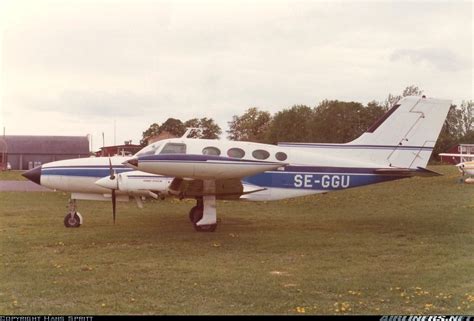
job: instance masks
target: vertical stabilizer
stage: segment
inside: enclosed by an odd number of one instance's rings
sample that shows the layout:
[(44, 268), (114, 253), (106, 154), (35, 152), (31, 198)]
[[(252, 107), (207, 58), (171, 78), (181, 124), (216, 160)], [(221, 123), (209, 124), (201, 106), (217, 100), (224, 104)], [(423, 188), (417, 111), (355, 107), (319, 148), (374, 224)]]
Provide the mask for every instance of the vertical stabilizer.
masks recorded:
[(378, 120), (362, 135), (346, 145), (366, 146), (369, 148), (383, 148), (385, 152), (383, 153), (378, 152), (376, 158), (370, 160), (378, 163), (387, 164), (394, 167), (410, 168), (425, 167), (427, 164), (448, 112), (452, 101), (439, 99), (419, 97), (404, 97), (385, 114)]

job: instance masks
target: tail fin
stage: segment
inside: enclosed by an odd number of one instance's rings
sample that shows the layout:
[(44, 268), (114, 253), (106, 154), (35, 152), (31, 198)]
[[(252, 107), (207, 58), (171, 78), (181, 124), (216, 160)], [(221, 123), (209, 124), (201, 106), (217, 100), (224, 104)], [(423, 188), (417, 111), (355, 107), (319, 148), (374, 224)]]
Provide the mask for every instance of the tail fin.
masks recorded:
[(358, 138), (346, 145), (351, 145), (379, 147), (386, 147), (384, 153), (376, 153), (371, 160), (380, 163), (387, 163), (391, 166), (405, 168), (409, 168), (426, 167), (448, 112), (451, 104), (451, 100), (445, 100), (421, 97), (404, 97), (385, 114), (378, 120), (363, 134)]

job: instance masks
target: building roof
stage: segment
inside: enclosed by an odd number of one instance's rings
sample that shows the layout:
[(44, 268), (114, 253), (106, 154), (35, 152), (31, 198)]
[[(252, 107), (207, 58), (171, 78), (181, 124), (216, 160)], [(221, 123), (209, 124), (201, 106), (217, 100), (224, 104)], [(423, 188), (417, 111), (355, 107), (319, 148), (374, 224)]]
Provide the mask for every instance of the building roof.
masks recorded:
[(87, 136), (38, 136), (16, 135), (7, 135), (2, 137), (5, 141), (7, 145), (7, 154), (62, 154), (85, 155), (89, 154), (89, 141)]
[(104, 149), (117, 148), (127, 148), (131, 149), (136, 148), (143, 148), (143, 146), (134, 144), (125, 144), (123, 145), (118, 145), (108, 146), (100, 147), (100, 149)]

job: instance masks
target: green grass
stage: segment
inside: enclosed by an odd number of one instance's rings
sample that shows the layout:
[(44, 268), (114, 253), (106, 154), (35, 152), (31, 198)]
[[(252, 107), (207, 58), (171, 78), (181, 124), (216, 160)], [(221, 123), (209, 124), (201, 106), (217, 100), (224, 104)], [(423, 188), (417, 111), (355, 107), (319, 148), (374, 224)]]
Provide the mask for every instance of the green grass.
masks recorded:
[(78, 202), (85, 221), (80, 229), (65, 229), (62, 222), (68, 197), (62, 193), (0, 193), (0, 231), (2, 236), (0, 246), (0, 314), (335, 314), (474, 314), (474, 185), (459, 184), (457, 170), (451, 166), (434, 166), (433, 170), (444, 172), (446, 176), (430, 178), (414, 178), (349, 190), (283, 201), (262, 203), (218, 202), (219, 225), (215, 233), (195, 233), (186, 215), (193, 202), (172, 200), (148, 203), (143, 210), (137, 209), (134, 203), (119, 203), (117, 223), (112, 225), (111, 204), (104, 202)]
[(20, 175), (23, 173), (25, 172), (23, 171), (14, 170), (10, 171), (1, 171), (0, 169), (0, 181), (3, 180), (25, 180), (27, 179)]

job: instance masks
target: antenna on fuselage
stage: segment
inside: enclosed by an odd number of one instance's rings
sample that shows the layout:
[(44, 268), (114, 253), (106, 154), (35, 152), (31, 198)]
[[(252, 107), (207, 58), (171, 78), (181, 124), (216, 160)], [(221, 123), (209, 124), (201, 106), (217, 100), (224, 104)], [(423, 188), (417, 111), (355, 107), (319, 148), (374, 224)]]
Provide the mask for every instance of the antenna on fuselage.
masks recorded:
[(199, 131), (201, 131), (201, 128), (195, 127), (188, 127), (185, 132), (182, 136), (181, 138), (188, 138), (188, 137), (194, 130)]

